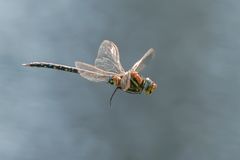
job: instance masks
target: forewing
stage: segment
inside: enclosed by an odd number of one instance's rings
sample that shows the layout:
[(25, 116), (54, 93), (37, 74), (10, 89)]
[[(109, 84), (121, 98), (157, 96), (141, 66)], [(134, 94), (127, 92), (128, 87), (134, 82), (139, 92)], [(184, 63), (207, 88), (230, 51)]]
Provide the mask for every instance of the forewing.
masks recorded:
[(114, 75), (116, 74), (114, 73), (105, 71), (94, 66), (89, 64), (78, 61), (74, 63), (76, 64), (75, 65), (78, 70), (79, 74), (83, 77), (91, 81), (98, 82), (105, 81), (106, 83), (109, 79), (110, 78)]
[(121, 82), (121, 89), (125, 91), (130, 87), (131, 73), (130, 72), (126, 72), (126, 74), (122, 77)]
[(152, 48), (150, 48), (139, 61), (138, 61), (133, 65), (132, 70), (139, 72), (141, 71), (145, 68), (146, 64), (148, 64), (150, 60), (154, 57), (155, 53), (155, 50)]
[(113, 42), (106, 40), (104, 40), (101, 44), (98, 51), (98, 54), (95, 61), (95, 66), (98, 68), (103, 69), (101, 70), (117, 73), (121, 73), (125, 72), (120, 62), (119, 51), (117, 47)]

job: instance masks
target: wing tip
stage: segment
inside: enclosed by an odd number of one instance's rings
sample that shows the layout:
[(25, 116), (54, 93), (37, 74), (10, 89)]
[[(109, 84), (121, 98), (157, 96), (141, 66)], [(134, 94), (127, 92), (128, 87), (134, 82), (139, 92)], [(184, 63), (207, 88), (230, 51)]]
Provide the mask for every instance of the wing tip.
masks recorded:
[(104, 44), (110, 44), (116, 46), (115, 42), (114, 42), (110, 40), (105, 39), (105, 40), (102, 41), (101, 45)]
[(149, 51), (153, 52), (157, 52), (156, 51), (154, 48), (150, 48)]
[(146, 53), (147, 55), (151, 55), (153, 58), (155, 56), (156, 52), (157, 51), (153, 48), (150, 48)]

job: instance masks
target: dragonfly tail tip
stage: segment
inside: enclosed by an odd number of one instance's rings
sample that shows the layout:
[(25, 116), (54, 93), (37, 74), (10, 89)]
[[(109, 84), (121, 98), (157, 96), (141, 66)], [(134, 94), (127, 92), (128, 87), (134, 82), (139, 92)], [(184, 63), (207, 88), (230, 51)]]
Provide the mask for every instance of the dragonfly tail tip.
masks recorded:
[(28, 64), (21, 64), (24, 66), (31, 66)]

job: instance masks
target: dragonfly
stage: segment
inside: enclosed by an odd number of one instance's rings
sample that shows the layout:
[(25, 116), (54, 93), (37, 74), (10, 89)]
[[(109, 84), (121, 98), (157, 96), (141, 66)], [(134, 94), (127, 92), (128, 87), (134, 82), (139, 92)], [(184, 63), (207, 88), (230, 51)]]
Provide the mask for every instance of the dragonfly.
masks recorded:
[(125, 71), (121, 64), (120, 59), (119, 51), (117, 46), (113, 42), (108, 40), (104, 40), (101, 44), (99, 48), (97, 56), (95, 60), (95, 64), (93, 65), (79, 61), (75, 61), (75, 67), (68, 66), (60, 64), (51, 63), (45, 62), (33, 62), (21, 65), (31, 67), (35, 67), (48, 68), (58, 70), (75, 73), (79, 74), (84, 78), (91, 81), (96, 82), (105, 82), (116, 87), (110, 98), (110, 107), (111, 105), (112, 99), (117, 90), (119, 89), (132, 94), (141, 94), (143, 91), (147, 95), (149, 95), (155, 91), (158, 85), (148, 77), (146, 78), (139, 74), (145, 67), (154, 56), (155, 55), (155, 51), (152, 47), (145, 53), (143, 57), (136, 62), (128, 71)]

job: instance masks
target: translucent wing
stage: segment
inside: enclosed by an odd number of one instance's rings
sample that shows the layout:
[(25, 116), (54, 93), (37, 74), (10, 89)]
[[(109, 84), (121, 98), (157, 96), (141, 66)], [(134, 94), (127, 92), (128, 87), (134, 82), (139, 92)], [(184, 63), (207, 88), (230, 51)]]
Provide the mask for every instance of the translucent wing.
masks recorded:
[(147, 63), (153, 58), (155, 54), (155, 50), (152, 48), (150, 48), (139, 61), (138, 61), (133, 65), (132, 70), (139, 72), (144, 69)]
[(131, 73), (130, 72), (126, 72), (123, 76), (121, 80), (121, 89), (125, 91), (130, 87), (130, 85)]
[(89, 64), (78, 61), (79, 62), (75, 62), (75, 65), (78, 70), (79, 74), (83, 77), (91, 81), (98, 82), (104, 81), (107, 82), (111, 76), (112, 77), (115, 73), (105, 71), (94, 66)]
[(101, 44), (99, 48), (97, 57), (95, 61), (95, 66), (98, 68), (103, 69), (101, 70), (117, 73), (121, 73), (125, 72), (120, 62), (119, 52), (117, 47), (113, 42), (106, 40), (104, 40)]

